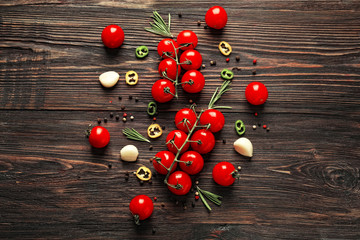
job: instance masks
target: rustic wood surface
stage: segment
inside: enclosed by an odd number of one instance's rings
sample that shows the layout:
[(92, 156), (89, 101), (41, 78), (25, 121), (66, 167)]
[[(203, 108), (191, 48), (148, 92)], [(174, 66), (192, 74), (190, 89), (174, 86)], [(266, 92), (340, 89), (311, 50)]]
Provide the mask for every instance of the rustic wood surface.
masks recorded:
[[(359, 143), (360, 97), (360, 2), (356, 0), (302, 1), (237, 0), (220, 2), (229, 14), (228, 24), (222, 32), (203, 28), (205, 11), (217, 1), (175, 1), (163, 0), (141, 1), (135, 0), (119, 1), (1, 0), (0, 6), (0, 238), (5, 239), (360, 239), (360, 156)], [(223, 204), (209, 213), (200, 201), (195, 201), (193, 192), (184, 197), (175, 197), (165, 187), (160, 176), (153, 177), (152, 184), (141, 184), (132, 174), (127, 182), (124, 173), (134, 171), (142, 164), (151, 167), (149, 160), (157, 151), (166, 149), (164, 143), (166, 134), (174, 128), (172, 121), (177, 110), (189, 105), (189, 99), (194, 100), (200, 108), (206, 106), (215, 88), (222, 83), (218, 73), (225, 68), (239, 67), (232, 84), (233, 90), (222, 98), (221, 103), (234, 108), (224, 111), (226, 126), (216, 137), (216, 148), (207, 156), (204, 169), (196, 178), (202, 187), (223, 196)], [(172, 32), (176, 35), (184, 29), (193, 30), (199, 37), (198, 51), (202, 54), (206, 68), (201, 70), (207, 80), (202, 94), (192, 95), (180, 92), (180, 99), (161, 105), (157, 122), (166, 127), (164, 136), (152, 142), (153, 150), (149, 150), (149, 144), (127, 140), (120, 131), (125, 127), (133, 127), (144, 134), (148, 125), (153, 121), (146, 116), (146, 105), (152, 99), (150, 89), (153, 82), (158, 79), (157, 67), (159, 63), (156, 47), (161, 38), (145, 31), (152, 10), (158, 10), (164, 17), (169, 11), (172, 15)], [(242, 178), (231, 187), (221, 187), (212, 182), (211, 171), (215, 164), (224, 159), (242, 167)], [(139, 226), (134, 225), (128, 209), (129, 202), (138, 193), (157, 198), (153, 215)], [(111, 139), (109, 146), (101, 150), (91, 148), (83, 132), (90, 124), (97, 125), (96, 118), (109, 118), (107, 123), (100, 123), (110, 131)], [(243, 119), (247, 128), (246, 136), (254, 143), (254, 156), (250, 161), (234, 152), (232, 144), (238, 137), (232, 127), (236, 119)], [(123, 46), (118, 50), (110, 51), (104, 48), (100, 38), (101, 30), (109, 24), (117, 24), (123, 27), (126, 36)], [(245, 86), (255, 80), (263, 82), (269, 90), (268, 102), (262, 107), (249, 106), (244, 95)], [(100, 73), (113, 69), (121, 74), (121, 80), (112, 90), (102, 88), (97, 79)], [(119, 150), (126, 144), (134, 144), (141, 150), (137, 163), (124, 163), (119, 158)], [(228, 64), (216, 47), (221, 40), (229, 42), (234, 47)], [(140, 77), (139, 85), (131, 87), (124, 84), (124, 74), (131, 69), (137, 71)], [(122, 115), (121, 105), (126, 107), (125, 112), (133, 114), (136, 120), (124, 123), (108, 116), (111, 112)], [(147, 45), (150, 50), (149, 56), (142, 60), (135, 59), (134, 50), (138, 45)], [(270, 126), (270, 132), (263, 129), (252, 130), (253, 124)], [(209, 60), (216, 60), (217, 66), (210, 66)], [(234, 60), (237, 54), (241, 59), (239, 63)], [(257, 65), (252, 64), (253, 59), (259, 60)]]

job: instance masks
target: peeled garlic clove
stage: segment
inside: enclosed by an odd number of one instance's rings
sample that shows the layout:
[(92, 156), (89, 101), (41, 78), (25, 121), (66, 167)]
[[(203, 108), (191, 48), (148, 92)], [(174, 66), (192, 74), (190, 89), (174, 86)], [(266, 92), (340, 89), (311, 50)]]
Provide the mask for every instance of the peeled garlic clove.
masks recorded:
[(138, 149), (133, 145), (125, 145), (120, 151), (120, 156), (123, 161), (132, 162), (136, 161), (139, 154)]
[(99, 80), (102, 85), (103, 86), (107, 88), (111, 88), (112, 87), (118, 82), (119, 78), (120, 77), (118, 73), (114, 71), (103, 72), (99, 77)]
[(242, 137), (238, 139), (234, 142), (234, 147), (237, 152), (242, 155), (248, 157), (252, 157), (253, 155), (253, 146), (250, 140), (244, 137)]

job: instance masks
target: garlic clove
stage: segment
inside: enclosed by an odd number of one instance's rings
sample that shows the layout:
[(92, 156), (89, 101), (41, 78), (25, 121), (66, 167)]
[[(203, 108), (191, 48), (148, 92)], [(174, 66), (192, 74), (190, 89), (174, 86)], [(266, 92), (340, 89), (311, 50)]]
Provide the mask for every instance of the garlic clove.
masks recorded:
[(120, 156), (123, 161), (130, 162), (134, 162), (136, 161), (139, 154), (138, 149), (133, 145), (125, 145), (120, 151)]
[(119, 78), (120, 77), (118, 73), (114, 71), (103, 72), (99, 77), (99, 80), (102, 85), (103, 86), (107, 88), (111, 88), (112, 87), (118, 82)]
[(234, 142), (234, 147), (237, 152), (242, 155), (248, 157), (252, 157), (253, 155), (253, 146), (250, 140), (244, 137), (242, 137), (238, 139)]

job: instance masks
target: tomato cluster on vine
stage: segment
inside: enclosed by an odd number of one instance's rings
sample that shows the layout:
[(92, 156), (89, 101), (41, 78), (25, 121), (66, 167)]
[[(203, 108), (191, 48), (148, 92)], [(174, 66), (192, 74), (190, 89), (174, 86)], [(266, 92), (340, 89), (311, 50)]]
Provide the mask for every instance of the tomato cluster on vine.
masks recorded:
[[(198, 71), (202, 64), (202, 55), (195, 49), (198, 43), (197, 35), (193, 31), (185, 30), (180, 32), (176, 41), (170, 38), (166, 38), (160, 41), (157, 47), (157, 51), (160, 57), (163, 59), (160, 63), (158, 69), (159, 74), (162, 79), (156, 81), (153, 85), (151, 92), (153, 97), (157, 102), (164, 103), (169, 101), (176, 97), (177, 97), (177, 86), (181, 85), (184, 90), (189, 93), (198, 93), (205, 87), (205, 79), (202, 73)], [(180, 80), (182, 68), (185, 72)]]

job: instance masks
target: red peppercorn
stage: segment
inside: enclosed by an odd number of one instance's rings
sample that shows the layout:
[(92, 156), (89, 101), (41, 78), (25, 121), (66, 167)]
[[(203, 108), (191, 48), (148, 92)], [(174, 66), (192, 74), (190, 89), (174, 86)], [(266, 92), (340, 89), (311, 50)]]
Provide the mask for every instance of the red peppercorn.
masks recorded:
[(154, 201), (158, 200), (157, 199), (157, 197), (154, 197)]
[(231, 60), (228, 58), (226, 58), (226, 62), (229, 62)]
[(253, 61), (253, 65), (256, 65), (257, 61), (255, 58)]
[(253, 114), (256, 116), (258, 116), (258, 113), (256, 112)]
[(127, 113), (125, 113), (124, 112), (123, 117), (127, 117)]
[(263, 127), (265, 130), (267, 127), (267, 125), (264, 124)]
[(199, 195), (196, 195), (195, 198), (197, 201), (199, 199)]
[(158, 119), (155, 117), (154, 116), (153, 121), (156, 121)]

